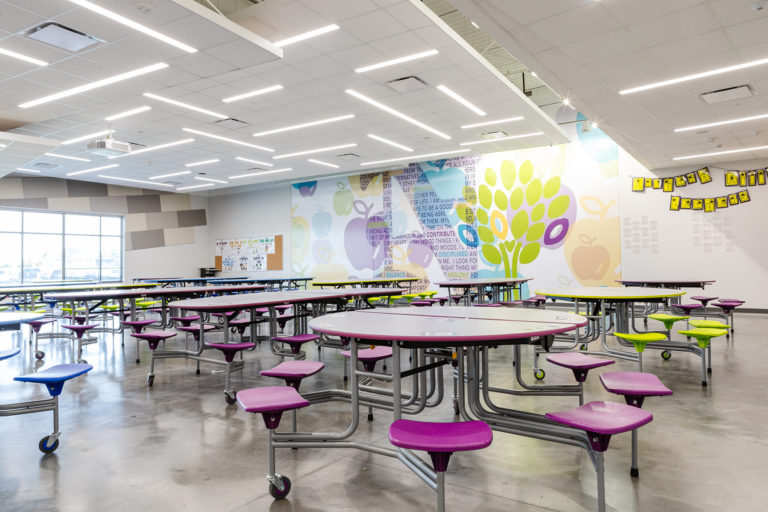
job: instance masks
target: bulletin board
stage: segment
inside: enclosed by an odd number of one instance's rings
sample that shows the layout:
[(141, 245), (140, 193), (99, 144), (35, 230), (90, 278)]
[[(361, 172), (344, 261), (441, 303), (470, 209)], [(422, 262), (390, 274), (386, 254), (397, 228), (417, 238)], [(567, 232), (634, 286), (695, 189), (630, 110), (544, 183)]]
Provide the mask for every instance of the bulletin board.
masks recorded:
[(223, 239), (214, 240), (215, 250), (215, 269), (224, 272), (259, 272), (283, 269), (283, 236), (279, 235)]

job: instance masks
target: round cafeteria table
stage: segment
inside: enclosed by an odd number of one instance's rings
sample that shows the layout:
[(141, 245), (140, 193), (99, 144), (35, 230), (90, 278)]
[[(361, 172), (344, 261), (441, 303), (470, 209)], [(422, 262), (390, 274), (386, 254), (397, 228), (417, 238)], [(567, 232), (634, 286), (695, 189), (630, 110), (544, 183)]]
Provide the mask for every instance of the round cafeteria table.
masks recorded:
[(46, 316), (42, 313), (22, 312), (13, 312), (11, 313), (0, 313), (0, 331), (11, 330), (18, 330), (21, 324), (23, 323), (40, 319)]

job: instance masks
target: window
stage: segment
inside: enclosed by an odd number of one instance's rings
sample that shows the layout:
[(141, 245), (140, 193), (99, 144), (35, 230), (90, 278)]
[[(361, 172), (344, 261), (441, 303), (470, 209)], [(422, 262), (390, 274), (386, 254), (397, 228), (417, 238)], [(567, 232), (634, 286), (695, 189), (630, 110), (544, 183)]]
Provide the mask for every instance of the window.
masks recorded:
[(118, 216), (76, 214), (8, 209), (0, 209), (0, 285), (10, 285), (22, 283), (61, 281), (121, 281), (123, 274), (123, 218)]

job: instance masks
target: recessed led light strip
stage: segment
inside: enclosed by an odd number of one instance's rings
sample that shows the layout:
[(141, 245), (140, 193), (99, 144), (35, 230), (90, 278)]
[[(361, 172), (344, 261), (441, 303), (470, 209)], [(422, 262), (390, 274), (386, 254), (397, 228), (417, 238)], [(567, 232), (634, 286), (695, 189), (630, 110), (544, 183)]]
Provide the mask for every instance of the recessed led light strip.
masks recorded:
[(159, 179), (171, 177), (184, 175), (189, 174), (193, 171), (179, 171), (181, 172), (177, 172), (166, 174), (149, 177), (150, 180), (154, 180)]
[(367, 134), (368, 137), (381, 142), (400, 149), (410, 152), (414, 151), (414, 149), (400, 144), (395, 142), (373, 134)]
[(408, 122), (450, 141), (450, 136), (412, 118), (375, 100), (350, 89), (345, 90), (345, 92), (350, 95), (368, 103), (384, 111), (400, 118)]
[(469, 129), (483, 126), (494, 125), (522, 120), (525, 118), (522, 116), (518, 116), (514, 117), (506, 118), (492, 121), (485, 121), (485, 122), (469, 124), (460, 126), (461, 129)]
[(39, 173), (42, 171), (38, 170), (31, 169), (25, 168), (17, 168), (16, 171), (19, 171), (31, 173)]
[(619, 91), (619, 94), (624, 95), (643, 91), (684, 82), (739, 70), (746, 69), (752, 67), (768, 64), (768, 58), (764, 58), (735, 65), (679, 77), (667, 80), (644, 85)]
[(216, 179), (204, 177), (200, 177), (198, 176), (194, 179), (201, 181), (224, 184), (228, 184), (228, 182), (223, 180)]
[(310, 154), (328, 151), (339, 149), (348, 148), (357, 146), (356, 142), (355, 143), (347, 144), (307, 150), (286, 154), (278, 155), (271, 158), (275, 159), (279, 159)]
[(86, 84), (73, 88), (62, 91), (34, 100), (17, 105), (25, 109), (88, 91), (132, 78), (170, 67), (165, 63), (157, 63), (152, 65), (140, 68)]
[(679, 132), (690, 131), (699, 129), (719, 126), (738, 123), (768, 118), (768, 114), (763, 114), (761, 115), (753, 116), (722, 121), (718, 122), (714, 122), (710, 123), (679, 128), (675, 129), (674, 132)]
[(66, 140), (61, 142), (61, 145), (67, 145), (98, 137), (111, 134), (116, 132), (110, 130), (103, 130), (94, 133)]
[(273, 43), (276, 47), (284, 47), (294, 43), (298, 42), (321, 35), (337, 30), (340, 28), (337, 24), (332, 24), (316, 29)]
[(335, 164), (329, 163), (314, 159), (308, 159), (309, 162), (328, 167), (337, 169), (341, 167), (340, 166)]
[(181, 49), (189, 53), (194, 53), (198, 50), (190, 46), (129, 19), (109, 10), (94, 4), (86, 0), (68, 0), (71, 2), (114, 21), (129, 27), (177, 48)]
[(532, 132), (530, 133), (522, 134), (511, 136), (498, 138), (486, 139), (461, 143), (460, 146), (466, 146), (479, 144), (490, 143), (512, 140), (530, 137), (541, 135), (543, 135), (543, 132)]
[(109, 116), (104, 118), (107, 121), (111, 121), (123, 118), (141, 113), (152, 109), (148, 106), (142, 106), (137, 108), (133, 109)]
[(211, 160), (207, 160), (189, 163), (184, 165), (186, 166), (184, 167), (195, 167), (208, 164), (220, 162), (220, 159), (209, 159)]
[(65, 159), (73, 160), (77, 161), (90, 162), (91, 160), (89, 159), (58, 154), (52, 153), (45, 153), (46, 156), (48, 156)]
[(283, 89), (284, 88), (281, 84), (268, 87), (264, 88), (241, 94), (226, 98), (222, 99), (222, 102), (227, 103), (233, 102), (259, 95)]
[(716, 155), (730, 154), (768, 149), (768, 145), (739, 149), (733, 150), (728, 150), (716, 152), (699, 154), (682, 156), (678, 157), (674, 157), (673, 160), (682, 160), (703, 157), (718, 156)]
[(227, 119), (229, 116), (191, 105), (186, 103), (181, 102), (168, 98), (151, 93), (143, 93), (143, 96), (160, 101), (180, 107), (201, 113), (220, 119)]
[(107, 175), (98, 175), (99, 178), (110, 179), (128, 182), (144, 184), (155, 186), (169, 187), (173, 188), (173, 185), (169, 184), (153, 182), (148, 181), (129, 178), (120, 177)]
[(267, 166), (272, 168), (274, 164), (255, 160), (241, 157), (235, 157), (236, 160), (242, 161), (244, 162)]
[(255, 137), (278, 133), (314, 126), (350, 119), (355, 117), (353, 114), (339, 116), (295, 125), (293, 125), (271, 130), (255, 133), (252, 135)]
[(437, 89), (464, 106), (475, 113), (480, 116), (485, 116), (486, 113), (454, 91), (443, 85), (438, 85)]
[(193, 129), (186, 128), (182, 128), (183, 131), (200, 135), (215, 139), (224, 141), (264, 151), (270, 152), (274, 152), (275, 150), (270, 148), (248, 143), (233, 139), (197, 130)]
[(47, 66), (48, 64), (47, 62), (31, 57), (6, 49), (0, 48), (0, 54), (40, 66)]
[(167, 148), (183, 144), (189, 143), (194, 141), (195, 139), (190, 138), (159, 145), (144, 148), (124, 154), (115, 156), (108, 156), (109, 159), (123, 158), (124, 157), (131, 156), (148, 152)]
[(434, 49), (417, 53), (394, 59), (389, 60), (355, 69), (355, 72), (360, 73), (365, 73), (365, 72), (406, 62), (438, 54), (438, 50)]
[(204, 184), (181, 187), (174, 189), (177, 191), (189, 190), (207, 187), (215, 186), (215, 184), (213, 183), (206, 183)]
[(93, 168), (78, 171), (65, 174), (68, 176), (72, 176), (79, 175), (111, 168), (119, 167), (119, 164), (110, 164), (112, 165), (101, 166)]
[(425, 154), (419, 155), (411, 155), (404, 157), (382, 160), (367, 162), (363, 162), (359, 165), (367, 166), (368, 165), (373, 165), (385, 163), (408, 161), (409, 162), (415, 162), (420, 161), (419, 159), (431, 157), (435, 156), (439, 156), (467, 152), (471, 150), (467, 149), (457, 149), (457, 150), (434, 153)]
[(293, 170), (291, 168), (283, 168), (281, 169), (271, 170), (254, 173), (243, 174), (231, 176), (227, 178), (231, 180), (244, 178), (264, 175), (284, 172)]

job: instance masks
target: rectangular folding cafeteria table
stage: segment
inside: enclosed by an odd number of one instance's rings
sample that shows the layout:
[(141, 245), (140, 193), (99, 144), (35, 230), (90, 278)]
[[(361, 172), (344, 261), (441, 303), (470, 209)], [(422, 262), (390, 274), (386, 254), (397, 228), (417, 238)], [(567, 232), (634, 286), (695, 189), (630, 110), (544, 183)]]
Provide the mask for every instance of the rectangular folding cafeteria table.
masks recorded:
[[(469, 279), (454, 280), (434, 283), (439, 287), (448, 289), (449, 305), (453, 297), (463, 297), (466, 306), (471, 305), (471, 293), (473, 289), (477, 289), (477, 302), (483, 304), (485, 300), (484, 293), (485, 288), (490, 288), (491, 292), (491, 302), (497, 303), (501, 301), (504, 295), (509, 295), (506, 300), (513, 300), (512, 292), (519, 291), (522, 284), (531, 280), (531, 278), (475, 278)], [(452, 288), (458, 288), (463, 291), (457, 295), (451, 293)]]

